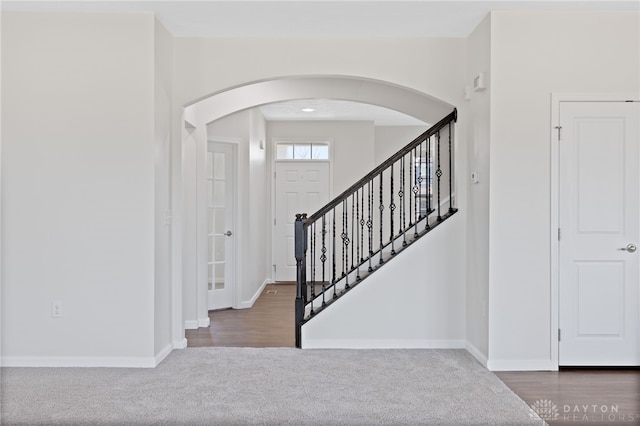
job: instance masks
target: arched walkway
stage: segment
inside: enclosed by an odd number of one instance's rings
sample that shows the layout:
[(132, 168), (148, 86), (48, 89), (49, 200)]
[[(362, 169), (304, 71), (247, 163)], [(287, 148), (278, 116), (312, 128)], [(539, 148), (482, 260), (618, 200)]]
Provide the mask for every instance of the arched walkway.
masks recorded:
[[(174, 211), (181, 213), (174, 223), (181, 230), (173, 236), (179, 238), (182, 244), (174, 244), (173, 266), (175, 271), (182, 271), (181, 279), (175, 281), (173, 291), (175, 297), (173, 309), (175, 316), (174, 330), (184, 329), (183, 319), (201, 327), (209, 325), (207, 301), (206, 240), (201, 237), (206, 234), (206, 212), (204, 185), (198, 185), (200, 181), (204, 182), (205, 158), (207, 139), (207, 124), (231, 114), (265, 104), (289, 100), (321, 98), (352, 101), (380, 106), (399, 111), (428, 123), (435, 123), (453, 110), (453, 105), (416, 90), (388, 82), (351, 76), (328, 75), (324, 76), (290, 76), (249, 83), (205, 96), (185, 106), (184, 110), (181, 146), (173, 151), (181, 154), (179, 160), (173, 162), (174, 167), (173, 176), (180, 182), (175, 182), (174, 188), (181, 188), (174, 201)], [(235, 292), (241, 292), (243, 283), (238, 279)]]

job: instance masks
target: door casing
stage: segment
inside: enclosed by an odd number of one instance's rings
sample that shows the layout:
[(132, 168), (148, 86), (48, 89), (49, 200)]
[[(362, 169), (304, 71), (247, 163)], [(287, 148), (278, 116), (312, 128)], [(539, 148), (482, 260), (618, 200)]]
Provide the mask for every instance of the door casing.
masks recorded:
[(554, 371), (559, 369), (559, 342), (558, 338), (559, 320), (559, 252), (558, 230), (559, 226), (559, 186), (560, 164), (558, 128), (560, 124), (560, 102), (620, 102), (629, 101), (640, 102), (639, 94), (627, 93), (551, 93), (551, 124), (550, 128), (551, 158), (551, 195), (550, 228), (549, 232), (550, 238), (550, 256), (551, 310), (550, 333), (551, 363)]
[[(270, 267), (271, 276), (270, 281), (275, 283), (275, 269), (276, 261), (275, 256), (274, 225), (276, 218), (276, 183), (275, 174), (277, 160), (276, 153), (276, 147), (278, 143), (312, 143), (316, 142), (321, 143), (327, 143), (329, 147), (329, 201), (333, 198), (334, 194), (333, 187), (333, 161), (334, 143), (333, 138), (329, 137), (323, 138), (314, 137), (308, 138), (283, 138), (277, 137), (271, 139), (269, 148), (270, 157), (269, 166), (270, 164), (271, 188), (271, 216), (269, 236), (270, 242), (269, 246), (271, 251), (271, 269)], [(307, 212), (306, 213), (311, 214), (314, 212)]]

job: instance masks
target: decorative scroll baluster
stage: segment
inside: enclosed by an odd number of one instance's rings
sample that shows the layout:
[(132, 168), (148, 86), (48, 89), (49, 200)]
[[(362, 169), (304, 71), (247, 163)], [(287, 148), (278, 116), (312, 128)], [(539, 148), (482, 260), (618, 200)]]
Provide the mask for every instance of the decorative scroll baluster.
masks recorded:
[(326, 243), (325, 239), (326, 235), (326, 215), (322, 215), (322, 242), (321, 255), (320, 259), (322, 263), (322, 306), (326, 305), (325, 295), (326, 289), (325, 267), (325, 263), (327, 259), (326, 254), (327, 249), (326, 248)]
[[(409, 153), (409, 181), (410, 185), (409, 204), (409, 228), (412, 226), (414, 217), (413, 208), (415, 204), (415, 194), (414, 190), (415, 186), (414, 184), (415, 152), (415, 147), (412, 152)], [(411, 197), (413, 193), (413, 201)]]
[(442, 171), (440, 165), (440, 131), (438, 130), (436, 134), (437, 154), (437, 168), (436, 172), (437, 180), (437, 220), (442, 222), (441, 211), (441, 181)]
[(364, 216), (364, 185), (360, 190), (360, 197), (361, 195), (360, 202), (360, 245), (361, 249), (359, 257), (359, 264), (362, 264), (364, 261), (364, 227), (365, 223)]
[(379, 230), (379, 251), (380, 249), (379, 258), (379, 264), (384, 263), (382, 252), (384, 246), (383, 243), (383, 212), (384, 208), (383, 199), (383, 172), (381, 172), (379, 176), (379, 206), (380, 216), (379, 221), (380, 219)]
[(427, 137), (425, 141), (426, 147), (425, 157), (426, 156), (425, 162), (426, 176), (425, 193), (426, 209), (425, 214), (426, 218), (425, 223), (425, 229), (430, 229), (429, 219), (429, 215), (431, 212), (432, 184), (432, 178), (431, 149), (431, 137)]
[(420, 219), (420, 194), (422, 191), (421, 185), (422, 179), (422, 145), (420, 145), (420, 153), (415, 149), (413, 150), (414, 156), (417, 161), (414, 160), (415, 176), (415, 181), (413, 186), (413, 190), (414, 198), (413, 196), (414, 212), (415, 216), (413, 224), (414, 224), (413, 234), (414, 238), (418, 238), (418, 222)]
[(345, 289), (349, 289), (348, 276), (348, 263), (349, 253), (348, 248), (349, 244), (348, 225), (348, 197), (343, 202), (343, 226), (342, 228), (343, 232), (341, 236), (343, 240), (343, 277), (345, 277)]
[(372, 212), (372, 208), (373, 190), (372, 179), (367, 183), (368, 189), (368, 219), (367, 223), (368, 231), (369, 260), (368, 272), (370, 272), (374, 269), (372, 268), (373, 246), (373, 231)]
[(407, 246), (406, 233), (406, 208), (405, 201), (406, 203), (405, 190), (405, 155), (401, 159), (401, 177), (402, 175), (401, 184), (401, 188), (399, 192), (400, 204), (401, 228), (400, 232), (402, 233), (403, 239), (403, 247)]
[(394, 245), (394, 213), (396, 206), (394, 202), (394, 165), (392, 162), (390, 170), (390, 202), (389, 207), (390, 213), (389, 211), (390, 219), (390, 232), (391, 254), (393, 255), (397, 254), (396, 253)]

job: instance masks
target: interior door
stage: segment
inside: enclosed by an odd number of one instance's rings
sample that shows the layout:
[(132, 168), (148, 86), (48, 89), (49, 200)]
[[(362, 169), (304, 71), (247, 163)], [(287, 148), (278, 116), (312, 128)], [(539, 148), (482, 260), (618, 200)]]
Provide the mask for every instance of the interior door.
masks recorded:
[(640, 104), (620, 102), (562, 102), (560, 106), (560, 155), (559, 222), (560, 226), (559, 257), (559, 321), (560, 327), (559, 366), (640, 366), (639, 281), (640, 254), (635, 248), (640, 243), (639, 188), (639, 130)]
[(273, 241), (273, 247), (275, 267), (275, 281), (296, 281), (296, 263), (294, 251), (294, 229), (295, 215), (299, 213), (311, 214), (329, 202), (329, 163), (325, 161), (280, 161), (275, 163), (275, 219)]
[(234, 205), (234, 181), (233, 177), (234, 163), (234, 153), (232, 144), (209, 142), (207, 154), (207, 195), (208, 223), (207, 227), (208, 251), (207, 263), (208, 273), (208, 309), (212, 310), (232, 307), (234, 278), (234, 246), (235, 238), (233, 233)]

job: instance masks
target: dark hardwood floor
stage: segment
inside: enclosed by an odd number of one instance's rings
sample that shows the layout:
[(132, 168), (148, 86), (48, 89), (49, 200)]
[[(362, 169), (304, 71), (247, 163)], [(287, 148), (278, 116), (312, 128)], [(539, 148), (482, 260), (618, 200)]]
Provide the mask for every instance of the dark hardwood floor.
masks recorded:
[[(623, 370), (562, 370), (558, 372), (496, 372), (497, 376), (522, 399), (530, 406), (534, 406), (550, 425), (640, 425), (640, 369)], [(188, 346), (285, 347), (294, 347), (293, 306), (295, 295), (295, 285), (290, 283), (268, 285), (251, 309), (211, 311), (209, 315), (211, 322), (210, 327), (187, 331)]]
[[(536, 410), (551, 425), (640, 425), (640, 369), (562, 369), (558, 372), (496, 372), (495, 374), (522, 399)], [(539, 408), (546, 406), (550, 411), (540, 411)]]
[(185, 331), (189, 347), (206, 346), (231, 347), (294, 347), (294, 303), (296, 288), (295, 284), (268, 284), (251, 309), (209, 311), (210, 327)]

